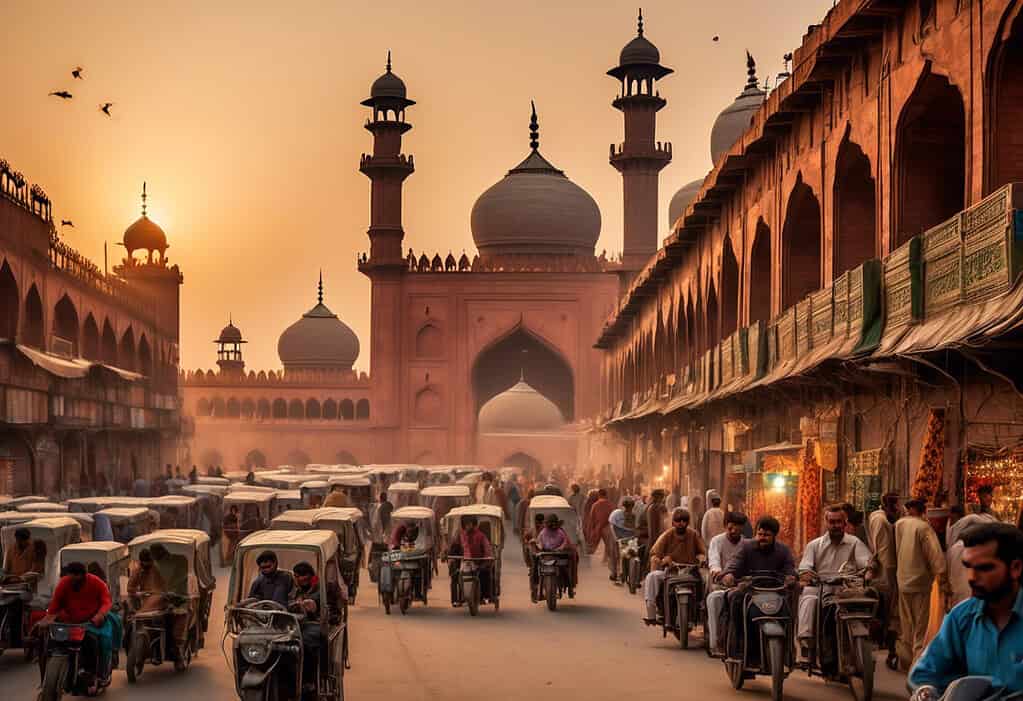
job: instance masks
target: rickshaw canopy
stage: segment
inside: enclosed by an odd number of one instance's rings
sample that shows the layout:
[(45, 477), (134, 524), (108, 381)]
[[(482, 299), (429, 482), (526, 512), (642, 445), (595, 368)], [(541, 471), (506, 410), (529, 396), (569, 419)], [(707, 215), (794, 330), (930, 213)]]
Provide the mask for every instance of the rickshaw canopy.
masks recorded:
[(225, 487), (230, 485), (230, 481), (227, 477), (207, 476), (199, 476), (196, 481), (196, 485), (191, 486), (223, 486)]
[(213, 496), (221, 498), (229, 492), (229, 488), (227, 485), (205, 484), (198, 484), (194, 485), (187, 485), (181, 488), (181, 494), (194, 497), (209, 496)]
[(313, 565), (319, 575), (324, 574), (325, 564), (339, 552), (339, 543), (335, 534), (330, 530), (264, 530), (249, 535), (238, 544), (232, 570), (228, 604), (235, 603), (247, 597), (249, 586), (257, 574), (256, 559), (263, 551), (272, 551), (277, 558), (279, 567), (289, 571), (299, 562), (309, 560), (312, 555), (317, 561)]
[(54, 516), (50, 515), (4, 526), (0, 532), (4, 550), (13, 547), (15, 540), (15, 531), (22, 528), (28, 529), (33, 540), (44, 542), (46, 549), (45, 571), (37, 584), (36, 595), (49, 598), (60, 576), (59, 553), (62, 548), (68, 545), (81, 542), (81, 527), (77, 520), (64, 516)]
[(87, 565), (92, 562), (96, 562), (103, 570), (110, 592), (115, 601), (121, 597), (122, 590), (126, 588), (129, 553), (128, 547), (124, 544), (112, 541), (89, 541), (65, 546), (59, 551), (59, 564), (61, 569), (75, 560)]
[(229, 486), (228, 493), (245, 492), (264, 493), (275, 494), (277, 490), (275, 488), (271, 487), (256, 485), (251, 485), (243, 483), (234, 483)]
[(428, 520), (432, 522), (435, 516), (434, 511), (428, 507), (418, 506), (408, 506), (394, 510), (391, 515), (392, 522), (396, 520), (410, 520), (421, 521)]
[(457, 498), (461, 497), (470, 498), (471, 494), (469, 487), (463, 484), (451, 484), (447, 485), (436, 485), (424, 487), (420, 492), (420, 496), (427, 497), (436, 497), (440, 496)]
[(503, 547), (504, 525), (504, 517), (503, 510), (498, 506), (486, 504), (473, 504), (467, 506), (455, 507), (445, 515), (442, 525), (445, 540), (449, 541), (455, 532), (461, 528), (461, 517), (468, 515), (476, 516), (481, 524), (485, 522), (489, 524), (487, 535), (492, 545), (499, 548)]
[(419, 484), (414, 482), (395, 482), (388, 486), (388, 492), (396, 492), (394, 493), (403, 492), (416, 493), (420, 492)]
[(340, 485), (343, 487), (360, 488), (370, 488), (372, 484), (369, 478), (361, 475), (338, 475), (329, 477), (328, 482), (329, 486)]
[(48, 503), (51, 501), (49, 497), (36, 495), (25, 495), (27, 496), (13, 497), (7, 502), (7, 508), (17, 508), (20, 504), (35, 503)]
[(137, 560), (141, 550), (158, 544), (163, 546), (170, 554), (184, 556), (188, 562), (189, 576), (194, 574), (198, 585), (202, 589), (207, 590), (215, 588), (215, 580), (212, 570), (209, 534), (195, 529), (162, 529), (135, 538), (127, 544), (133, 560)]
[(274, 517), (270, 523), (270, 528), (274, 530), (311, 530), (315, 528), (315, 512), (320, 509), (293, 509), (282, 513)]
[(29, 502), (16, 505), (17, 511), (26, 512), (55, 513), (65, 513), (69, 511), (69, 507), (65, 504), (60, 504), (49, 502)]
[(562, 527), (576, 545), (582, 544), (583, 540), (581, 525), (578, 513), (564, 497), (555, 495), (537, 495), (531, 500), (528, 507), (527, 523), (532, 524), (536, 514), (543, 514), (545, 517), (550, 514), (555, 514), (562, 523)]

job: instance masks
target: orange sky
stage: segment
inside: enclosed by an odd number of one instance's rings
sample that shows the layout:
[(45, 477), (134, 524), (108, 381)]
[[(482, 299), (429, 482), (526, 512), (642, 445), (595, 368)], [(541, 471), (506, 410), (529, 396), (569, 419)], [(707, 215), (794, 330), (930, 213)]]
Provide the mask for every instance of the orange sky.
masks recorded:
[[(65, 240), (102, 264), (103, 241), (116, 242), (137, 215), (141, 181), (149, 181), (150, 214), (169, 234), (169, 259), (183, 268), (182, 367), (213, 367), (213, 340), (230, 313), (249, 341), (245, 356), (249, 369), (279, 368), (275, 341), (282, 330), (314, 304), (317, 269), (324, 267), (327, 304), (358, 333), (364, 350), (356, 366), (368, 370), (369, 285), (355, 269), (355, 255), (367, 248), (369, 181), (358, 172), (359, 155), (371, 148), (361, 101), (383, 68), (387, 48), (417, 105), (409, 109), (405, 152), (414, 154), (417, 171), (405, 184), (405, 248), (473, 254), (469, 215), (476, 197), (518, 162), (528, 150), (529, 99), (537, 100), (543, 153), (598, 201), (604, 222), (597, 252), (621, 248), (621, 180), (607, 162), (609, 143), (622, 140), (622, 116), (609, 105), (617, 86), (605, 73), (636, 29), (632, 3), (574, 0), (329, 2), (53, 2), (10, 0), (0, 5), (4, 108), (0, 112), (0, 155), (45, 189), (54, 203), (54, 217), (74, 220)], [(741, 91), (745, 81), (745, 48), (757, 57), (761, 79), (782, 70), (782, 55), (799, 45), (803, 32), (832, 6), (831, 0), (725, 1), (660, 0), (645, 3), (646, 34), (660, 49), (663, 63), (677, 71), (659, 86), (669, 105), (659, 114), (658, 139), (674, 142), (674, 162), (661, 173), (660, 229), (666, 234), (668, 200), (679, 186), (708, 172), (710, 131), (715, 116)], [(77, 63), (85, 67), (85, 81), (72, 81), (69, 72)], [(46, 94), (64, 88), (75, 94), (64, 103)], [(97, 112), (99, 103), (114, 101), (112, 120)]]

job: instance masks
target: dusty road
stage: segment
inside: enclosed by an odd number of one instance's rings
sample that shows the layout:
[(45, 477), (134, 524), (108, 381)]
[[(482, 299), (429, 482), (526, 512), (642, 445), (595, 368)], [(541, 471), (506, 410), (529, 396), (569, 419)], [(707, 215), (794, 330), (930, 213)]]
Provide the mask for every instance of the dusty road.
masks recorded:
[[(555, 614), (530, 603), (525, 571), (516, 542), (506, 549), (501, 612), (486, 607), (478, 618), (470, 618), (466, 609), (452, 609), (446, 598), (448, 582), (445, 569), (435, 581), (430, 606), (415, 605), (407, 616), (383, 614), (373, 585), (364, 586), (358, 605), (352, 608), (352, 668), (345, 678), (346, 698), (395, 701), (440, 700), (621, 701), (626, 698), (737, 699), (770, 699), (769, 684), (764, 678), (748, 682), (742, 692), (732, 691), (720, 662), (707, 658), (700, 648), (681, 652), (673, 638), (666, 639), (640, 622), (640, 598), (612, 585), (598, 559), (580, 570), (581, 588), (575, 601), (564, 600)], [(227, 574), (223, 569), (206, 648), (185, 674), (175, 674), (168, 663), (159, 668), (148, 667), (139, 683), (130, 687), (122, 670), (115, 672), (113, 684), (104, 697), (110, 701), (235, 701), (233, 682), (219, 648)], [(0, 697), (6, 700), (34, 701), (38, 679), (37, 667), (24, 664), (19, 654), (10, 652), (0, 658)], [(848, 689), (796, 673), (785, 682), (785, 697), (796, 701), (852, 701)], [(879, 685), (877, 700), (905, 699), (904, 680), (878, 665)]]

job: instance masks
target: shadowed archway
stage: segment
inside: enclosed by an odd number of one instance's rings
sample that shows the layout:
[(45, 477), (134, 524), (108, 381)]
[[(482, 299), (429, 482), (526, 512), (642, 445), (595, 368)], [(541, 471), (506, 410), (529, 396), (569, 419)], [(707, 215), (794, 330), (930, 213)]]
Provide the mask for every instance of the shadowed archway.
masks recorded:
[(839, 150), (835, 168), (834, 197), (834, 253), (833, 276), (837, 277), (876, 256), (876, 209), (875, 182), (872, 176), (870, 161), (859, 146), (850, 140), (848, 130)]
[(520, 451), (506, 457), (501, 464), (503, 466), (512, 466), (519, 467), (525, 470), (528, 475), (535, 476), (539, 474), (542, 468), (542, 463), (538, 460), (527, 453)]
[(766, 322), (771, 318), (773, 297), (772, 292), (772, 252), (771, 231), (762, 218), (757, 221), (754, 241), (751, 248), (750, 263), (749, 308), (749, 320), (751, 324), (758, 321)]
[(821, 287), (821, 212), (818, 199), (811, 188), (799, 177), (789, 197), (782, 237), (784, 255), (783, 276), (783, 308), (792, 307), (810, 293)]
[(986, 160), (988, 164), (988, 187), (986, 192), (990, 192), (1008, 183), (1023, 181), (1023, 82), (1020, 78), (1023, 73), (1023, 10), (1015, 18), (1009, 30), (1000, 32), (1004, 37), (993, 50), (989, 68), (986, 74), (988, 78), (987, 92), (989, 96), (988, 105), (990, 144)]
[(473, 366), (472, 375), (476, 414), (488, 400), (511, 387), (524, 378), (527, 383), (558, 406), (566, 420), (570, 422), (574, 419), (574, 382), (572, 370), (563, 356), (524, 328), (520, 326), (482, 351), (477, 357)]
[(25, 344), (42, 349), (45, 348), (43, 310), (41, 298), (35, 285), (31, 286), (26, 296), (25, 305), (25, 319), (22, 334), (22, 339)]
[(17, 283), (9, 264), (5, 259), (0, 269), (0, 338), (14, 339), (17, 334), (20, 300)]

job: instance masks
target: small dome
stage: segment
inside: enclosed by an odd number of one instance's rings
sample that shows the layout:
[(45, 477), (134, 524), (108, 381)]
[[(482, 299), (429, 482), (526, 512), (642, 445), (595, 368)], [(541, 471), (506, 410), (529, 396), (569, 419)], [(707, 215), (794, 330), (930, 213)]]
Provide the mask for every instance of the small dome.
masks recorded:
[(278, 342), (278, 354), (285, 370), (308, 369), (323, 369), (350, 370), (358, 357), (360, 350), (360, 343), (355, 333), (332, 312), (321, 301), (282, 333)]
[(622, 66), (626, 66), (640, 64), (657, 65), (660, 61), (660, 56), (659, 51), (655, 45), (643, 36), (639, 35), (632, 39), (621, 51), (619, 63)]
[(229, 321), (229, 324), (222, 329), (217, 340), (217, 343), (225, 344), (226, 343), (243, 343), (242, 332)]
[(703, 183), (703, 178), (688, 183), (678, 190), (673, 196), (670, 202), (669, 207), (668, 221), (669, 229), (673, 229), (676, 221), (683, 215), (686, 209), (696, 197)]
[(565, 420), (557, 406), (521, 379), (517, 384), (487, 401), (480, 410), (478, 418), (479, 430), (484, 433), (526, 433), (556, 431), (564, 425)]
[(600, 210), (593, 198), (534, 150), (520, 165), (513, 169), (501, 180), (480, 195), (473, 207), (471, 215), (471, 228), (474, 241), (481, 254), (531, 254), (542, 253), (592, 256), (601, 228)]
[(130, 254), (135, 250), (158, 251), (164, 251), (168, 247), (166, 235), (162, 228), (144, 214), (124, 231), (123, 244)]
[(752, 118), (766, 98), (767, 93), (758, 86), (755, 69), (755, 61), (747, 51), (747, 70), (748, 76), (746, 87), (733, 103), (719, 114), (712, 128), (711, 137), (711, 152), (712, 162), (715, 166), (721, 157), (738, 141), (750, 126)]
[(389, 69), (374, 82), (371, 87), (371, 98), (389, 98), (406, 99), (406, 87), (403, 81), (394, 73)]

